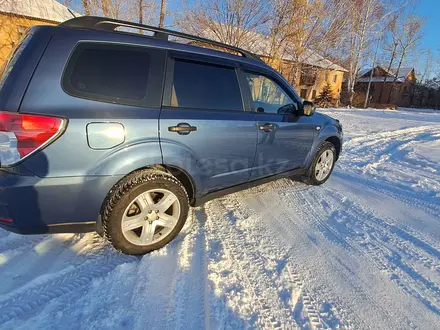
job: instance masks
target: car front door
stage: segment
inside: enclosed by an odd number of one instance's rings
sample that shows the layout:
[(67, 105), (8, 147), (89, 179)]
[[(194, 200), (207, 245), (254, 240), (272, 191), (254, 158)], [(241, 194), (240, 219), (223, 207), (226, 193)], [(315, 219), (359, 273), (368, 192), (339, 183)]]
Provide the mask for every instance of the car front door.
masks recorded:
[(283, 81), (277, 78), (275, 74), (246, 67), (241, 73), (246, 86), (252, 109), (255, 115), (258, 129), (257, 152), (250, 180), (256, 179), (303, 167), (317, 131), (312, 117), (299, 116), (300, 99), (293, 93), (289, 89)]
[(199, 196), (208, 192), (248, 182), (256, 153), (257, 129), (254, 116), (245, 100), (242, 96), (238, 76), (238, 69), (235, 62), (176, 52), (169, 52), (163, 104), (160, 116), (160, 139), (164, 163), (177, 166), (187, 171), (193, 178), (197, 178), (196, 187)]

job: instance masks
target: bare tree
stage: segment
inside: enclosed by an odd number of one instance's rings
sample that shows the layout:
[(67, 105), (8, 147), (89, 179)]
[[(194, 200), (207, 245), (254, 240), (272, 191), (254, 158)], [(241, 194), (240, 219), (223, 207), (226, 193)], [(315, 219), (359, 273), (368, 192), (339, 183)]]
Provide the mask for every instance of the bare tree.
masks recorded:
[(157, 17), (157, 10), (156, 1), (152, 0), (129, 0), (131, 1), (123, 0), (82, 0), (78, 3), (82, 6), (82, 11), (86, 15), (93, 15), (114, 18), (130, 21), (152, 24), (158, 21), (154, 18)]
[[(302, 0), (271, 0), (271, 12), (269, 24), (270, 48), (270, 64), (283, 73), (291, 83), (295, 84), (299, 83), (299, 78), (303, 75), (313, 78), (316, 74), (316, 64), (329, 65), (324, 58), (315, 54), (331, 56), (343, 41), (346, 23), (346, 9), (344, 3), (332, 0), (309, 1)], [(281, 60), (285, 57), (289, 59), (289, 67)], [(315, 66), (304, 64), (308, 62), (314, 62)], [(313, 61), (308, 61), (309, 57), (313, 57)]]
[(393, 91), (394, 90), (397, 79), (398, 80), (401, 67), (409, 52), (413, 50), (417, 47), (418, 43), (422, 37), (421, 30), (424, 24), (424, 20), (419, 16), (409, 15), (405, 20), (400, 33), (398, 34), (398, 38), (400, 57), (394, 77), (392, 86), (389, 93), (387, 103), (391, 103)]
[(300, 69), (299, 67), (300, 59), (309, 45), (310, 37), (316, 21), (323, 18), (324, 14), (323, 7), (321, 2), (315, 2), (311, 4), (306, 0), (299, 0), (295, 1), (287, 0), (271, 0), (271, 10), (269, 24), (269, 36), (270, 44), (268, 48), (269, 63), (277, 69), (281, 67), (283, 58), (287, 55), (291, 58), (298, 64), (293, 67), (292, 80), (295, 81)]
[(81, 0), (84, 11), (84, 14), (87, 15), (91, 15), (90, 4), (90, 0)]
[(227, 44), (239, 47), (245, 47), (251, 43), (256, 39), (255, 32), (261, 32), (268, 19), (268, 7), (265, 0), (194, 0), (189, 3), (184, 1), (182, 3), (181, 13), (177, 15), (176, 23), (184, 31), (214, 39)]
[(166, 11), (166, 0), (161, 0), (160, 14), (159, 27), (163, 28), (164, 26), (165, 17)]
[[(391, 72), (397, 53), (397, 49), (399, 45), (398, 38), (398, 31), (397, 33), (398, 28), (397, 23), (398, 25), (399, 14), (395, 14), (389, 24), (390, 40), (388, 44), (385, 48), (386, 51), (387, 49), (391, 53), (387, 69), (387, 72)], [(380, 103), (382, 98), (386, 83), (387, 79), (388, 79), (387, 75), (384, 75), (384, 78), (381, 87), (379, 96), (378, 101)]]
[(424, 53), (424, 58), (423, 62), (425, 63), (421, 72), (420, 78), (419, 80), (422, 84), (427, 82), (431, 77), (432, 74), (434, 61), (435, 61), (434, 56), (431, 50), (427, 49)]
[(351, 106), (354, 95), (354, 89), (358, 72), (361, 64), (367, 51), (372, 45), (371, 41), (377, 38), (378, 33), (383, 32), (383, 26), (387, 25), (392, 15), (402, 10), (412, 0), (393, 0), (389, 1), (375, 0), (339, 0), (344, 2), (349, 10), (347, 29), (349, 56), (348, 54), (349, 64), (347, 78), (347, 86), (348, 102)]
[(357, 74), (359, 70), (361, 62), (363, 58), (364, 52), (367, 47), (369, 39), (369, 35), (372, 31), (372, 26), (377, 25), (380, 19), (380, 14), (383, 10), (383, 6), (380, 0), (359, 0), (354, 2), (349, 8), (351, 8), (351, 15), (348, 26), (351, 32), (349, 35), (350, 40), (349, 55), (349, 70), (347, 80), (347, 91), (349, 98), (349, 105), (352, 105), (354, 94), (354, 88)]
[(110, 17), (110, 4), (111, 6), (110, 0), (101, 0), (101, 6), (103, 14), (106, 17)]
[(139, 23), (142, 24), (143, 24), (143, 12), (144, 8), (143, 7), (143, 2), (145, 1), (141, 0), (138, 0), (139, 6)]

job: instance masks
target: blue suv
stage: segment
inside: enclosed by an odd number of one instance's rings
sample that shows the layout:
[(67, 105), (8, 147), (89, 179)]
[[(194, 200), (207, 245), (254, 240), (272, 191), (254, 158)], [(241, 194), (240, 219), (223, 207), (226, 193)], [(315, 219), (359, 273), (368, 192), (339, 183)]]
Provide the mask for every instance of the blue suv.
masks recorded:
[[(97, 231), (109, 239), (115, 248), (127, 254), (144, 254), (164, 246), (177, 235), (185, 223), (190, 206), (198, 206), (210, 199), (282, 177), (300, 178), (308, 184), (319, 185), (327, 180), (341, 151), (342, 129), (338, 121), (316, 112), (312, 102), (302, 102), (295, 91), (281, 75), (248, 51), (191, 35), (123, 21), (93, 17), (79, 17), (55, 26), (40, 26), (30, 29), (7, 63), (0, 82), (0, 226), (7, 230), (24, 234)], [(176, 38), (190, 40), (186, 43), (176, 43)], [(200, 47), (209, 44), (211, 49)]]

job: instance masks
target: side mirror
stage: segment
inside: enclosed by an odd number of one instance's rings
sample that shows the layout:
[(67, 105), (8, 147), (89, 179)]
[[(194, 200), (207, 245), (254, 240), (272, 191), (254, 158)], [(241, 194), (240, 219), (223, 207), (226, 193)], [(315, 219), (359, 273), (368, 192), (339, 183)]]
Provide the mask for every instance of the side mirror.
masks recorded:
[(314, 103), (309, 101), (304, 101), (302, 107), (302, 115), (308, 116), (312, 116), (314, 113), (316, 109), (316, 107)]
[(297, 111), (297, 106), (294, 104), (286, 104), (278, 109), (277, 113), (280, 114), (295, 114)]

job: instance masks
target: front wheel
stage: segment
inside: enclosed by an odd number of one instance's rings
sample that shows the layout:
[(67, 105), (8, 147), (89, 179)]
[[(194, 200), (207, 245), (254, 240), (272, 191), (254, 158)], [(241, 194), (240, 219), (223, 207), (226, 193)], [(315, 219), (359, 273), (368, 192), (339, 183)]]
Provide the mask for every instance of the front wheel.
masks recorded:
[(332, 173), (337, 156), (336, 150), (334, 146), (331, 142), (326, 142), (321, 145), (318, 151), (312, 164), (306, 176), (303, 180), (306, 183), (312, 185), (320, 185), (327, 181), (331, 173)]
[(126, 254), (141, 255), (163, 247), (176, 237), (184, 225), (187, 218), (189, 207), (187, 192), (181, 183), (172, 175), (164, 172), (149, 170), (145, 170), (131, 174), (120, 182), (112, 191), (106, 201), (102, 213), (104, 234), (114, 247)]

